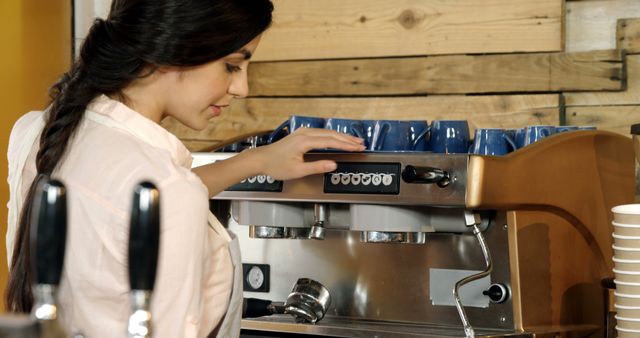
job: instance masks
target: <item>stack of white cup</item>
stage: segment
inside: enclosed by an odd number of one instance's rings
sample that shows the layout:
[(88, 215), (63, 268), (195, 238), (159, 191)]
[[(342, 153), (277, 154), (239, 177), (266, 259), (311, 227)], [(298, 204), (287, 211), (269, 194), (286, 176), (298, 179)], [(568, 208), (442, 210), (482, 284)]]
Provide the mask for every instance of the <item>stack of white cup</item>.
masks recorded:
[(612, 209), (614, 219), (613, 223), (614, 231), (613, 235), (614, 241), (614, 258), (613, 256), (616, 289), (615, 294), (615, 303), (618, 337), (624, 338), (629, 337), (640, 337), (640, 204), (619, 205)]

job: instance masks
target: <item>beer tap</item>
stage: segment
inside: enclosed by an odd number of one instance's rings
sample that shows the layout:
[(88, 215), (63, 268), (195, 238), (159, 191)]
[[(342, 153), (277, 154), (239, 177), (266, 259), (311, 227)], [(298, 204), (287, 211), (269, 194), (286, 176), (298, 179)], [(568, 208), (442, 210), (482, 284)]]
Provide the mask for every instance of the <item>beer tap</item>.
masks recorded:
[(34, 304), (31, 314), (40, 327), (41, 337), (46, 338), (58, 338), (67, 336), (57, 321), (58, 315), (58, 308), (56, 303), (58, 286), (61, 279), (65, 251), (67, 219), (66, 200), (66, 191), (64, 186), (60, 181), (52, 180), (44, 176), (40, 176), (37, 183), (35, 197), (30, 220), (30, 256), (31, 273), (33, 277), (33, 289)]
[(128, 256), (129, 267), (130, 299), (132, 310), (128, 324), (128, 338), (144, 338), (152, 336), (152, 318), (150, 310), (150, 302), (155, 281), (159, 247), (160, 225), (160, 218), (159, 191), (152, 183), (144, 182), (135, 187), (131, 217)]

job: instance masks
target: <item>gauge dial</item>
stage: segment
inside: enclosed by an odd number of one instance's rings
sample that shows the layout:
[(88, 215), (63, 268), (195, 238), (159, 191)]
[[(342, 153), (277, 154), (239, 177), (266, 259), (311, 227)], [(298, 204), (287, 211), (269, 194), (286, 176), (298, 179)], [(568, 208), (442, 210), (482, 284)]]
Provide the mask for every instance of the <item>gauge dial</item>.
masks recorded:
[(264, 282), (264, 277), (265, 277), (263, 272), (259, 267), (255, 266), (248, 271), (246, 279), (248, 283), (252, 289), (257, 289), (261, 288)]

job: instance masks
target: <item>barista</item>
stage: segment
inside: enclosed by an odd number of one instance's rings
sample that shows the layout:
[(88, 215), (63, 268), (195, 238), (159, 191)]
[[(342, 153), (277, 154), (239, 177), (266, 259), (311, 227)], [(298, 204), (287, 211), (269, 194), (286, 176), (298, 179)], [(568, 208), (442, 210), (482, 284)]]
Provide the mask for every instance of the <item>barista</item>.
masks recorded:
[(208, 198), (245, 178), (261, 174), (284, 180), (335, 170), (336, 164), (330, 161), (304, 163), (303, 154), (313, 148), (332, 148), (350, 151), (363, 151), (362, 140), (328, 130), (302, 129), (274, 144), (246, 151), (230, 159), (191, 171), (191, 156), (182, 143), (158, 124), (168, 115), (190, 128), (202, 130), (236, 98), (248, 95), (247, 65), (271, 19), (272, 5), (269, 0), (114, 0), (108, 18), (96, 20), (82, 46), (79, 58), (53, 87), (51, 105), (44, 111), (31, 112), (22, 117), (13, 128), (8, 152), (10, 195), (7, 241), (10, 275), (6, 303), (10, 311), (27, 312), (32, 308), (27, 222), (36, 176), (51, 175), (65, 183), (68, 190), (69, 220), (66, 258), (60, 290), (60, 319), (68, 332), (82, 332), (88, 337), (122, 337), (126, 331), (128, 308), (126, 268), (126, 254), (131, 198), (134, 186), (143, 180), (153, 181), (161, 191), (161, 239), (157, 279), (152, 306), (155, 333), (162, 337), (238, 337), (242, 295), (240, 277), (241, 263), (234, 239), (208, 211)]

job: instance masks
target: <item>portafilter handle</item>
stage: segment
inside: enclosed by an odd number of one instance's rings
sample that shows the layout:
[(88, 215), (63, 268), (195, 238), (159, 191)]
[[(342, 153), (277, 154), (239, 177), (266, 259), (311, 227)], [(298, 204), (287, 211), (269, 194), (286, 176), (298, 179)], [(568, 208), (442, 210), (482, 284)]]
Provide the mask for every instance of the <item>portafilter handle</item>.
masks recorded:
[(37, 320), (55, 320), (57, 316), (56, 295), (61, 278), (65, 252), (67, 220), (66, 191), (64, 185), (59, 181), (53, 180), (46, 176), (38, 176), (30, 220), (30, 262), (33, 281), (34, 306), (31, 312)]
[(151, 182), (142, 182), (134, 188), (133, 204), (131, 215), (128, 254), (128, 264), (132, 313), (129, 319), (128, 332), (129, 338), (151, 337), (151, 323), (150, 302), (155, 280), (158, 260), (160, 229), (160, 197), (159, 190)]
[(256, 318), (260, 317), (269, 316), (273, 314), (284, 314), (284, 302), (273, 302), (269, 300), (258, 299), (256, 298), (243, 298), (243, 307), (242, 318)]

